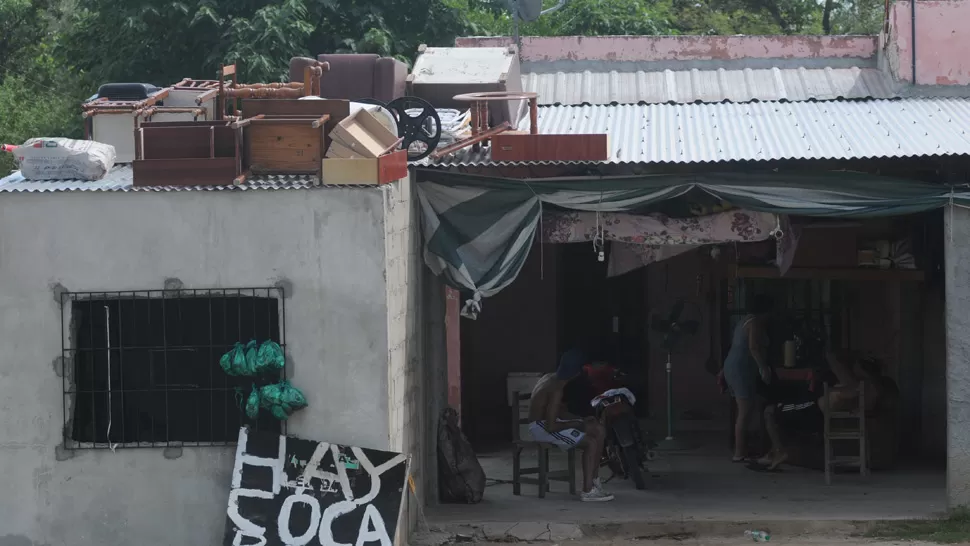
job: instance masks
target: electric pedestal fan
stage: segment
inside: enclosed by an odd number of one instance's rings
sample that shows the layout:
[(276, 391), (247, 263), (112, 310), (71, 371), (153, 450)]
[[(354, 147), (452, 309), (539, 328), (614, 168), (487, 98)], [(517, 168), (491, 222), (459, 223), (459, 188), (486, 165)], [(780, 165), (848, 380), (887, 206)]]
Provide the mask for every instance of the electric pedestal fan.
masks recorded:
[(684, 298), (679, 298), (670, 303), (656, 307), (650, 313), (649, 324), (651, 347), (661, 347), (666, 356), (667, 434), (665, 439), (658, 443), (657, 450), (674, 451), (688, 449), (690, 446), (674, 438), (673, 423), (674, 418), (672, 381), (673, 371), (672, 355), (682, 354), (699, 330), (701, 313), (698, 305)]

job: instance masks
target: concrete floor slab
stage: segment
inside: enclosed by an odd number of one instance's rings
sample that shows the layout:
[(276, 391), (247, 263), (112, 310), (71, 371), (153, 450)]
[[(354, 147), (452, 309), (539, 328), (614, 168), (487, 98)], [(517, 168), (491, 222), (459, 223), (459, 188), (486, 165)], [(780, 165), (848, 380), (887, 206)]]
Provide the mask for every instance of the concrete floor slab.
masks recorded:
[[(739, 538), (694, 538), (664, 539), (647, 542), (634, 539), (624, 539), (604, 541), (596, 540), (582, 540), (567, 542), (568, 546), (670, 546), (738, 546), (752, 544), (751, 539), (741, 537)], [(856, 538), (836, 537), (798, 537), (776, 540), (772, 537), (771, 544), (782, 544), (787, 546), (933, 546), (927, 542), (908, 542), (868, 540)], [(495, 543), (479, 542), (481, 543), (467, 542), (466, 546), (482, 546)]]
[[(836, 522), (863, 521), (928, 517), (942, 513), (946, 508), (944, 470), (904, 466), (896, 471), (875, 473), (866, 479), (854, 474), (836, 474), (832, 486), (825, 486), (822, 472), (790, 467), (778, 474), (758, 473), (731, 462), (727, 451), (722, 448), (663, 454), (651, 464), (647, 490), (637, 491), (628, 481), (616, 479), (605, 486), (617, 498), (609, 503), (580, 503), (577, 497), (568, 495), (566, 483), (554, 482), (545, 499), (538, 499), (536, 486), (523, 485), (521, 497), (512, 495), (511, 478), (511, 453), (507, 451), (478, 455), (490, 482), (480, 505), (440, 505), (429, 509), (427, 516), (433, 528), (453, 529), (463, 525), (468, 529), (488, 523), (536, 522), (537, 526), (560, 524), (580, 526), (587, 537), (602, 534), (604, 539), (651, 535), (649, 526), (679, 524), (686, 530), (702, 528), (704, 524), (732, 525), (732, 531), (742, 532), (746, 522), (776, 526), (792, 525), (790, 536), (812, 531), (813, 526), (829, 527)], [(565, 468), (565, 456), (555, 453), (550, 468)], [(534, 466), (534, 461), (524, 461), (522, 466)]]

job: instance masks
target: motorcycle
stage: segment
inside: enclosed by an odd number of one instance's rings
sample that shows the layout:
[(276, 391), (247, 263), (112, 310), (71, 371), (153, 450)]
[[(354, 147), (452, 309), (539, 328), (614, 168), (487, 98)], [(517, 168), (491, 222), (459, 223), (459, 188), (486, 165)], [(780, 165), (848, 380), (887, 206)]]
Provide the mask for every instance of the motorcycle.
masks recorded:
[(654, 459), (655, 455), (651, 448), (655, 446), (642, 432), (634, 411), (636, 398), (630, 390), (621, 384), (622, 373), (611, 365), (602, 364), (587, 369), (587, 373), (599, 394), (592, 399), (591, 405), (594, 409), (597, 420), (603, 425), (607, 432), (604, 449), (604, 459), (601, 465), (610, 468), (612, 475), (607, 481), (618, 475), (628, 478), (632, 481), (637, 489), (646, 489), (644, 474), (647, 470), (646, 463)]

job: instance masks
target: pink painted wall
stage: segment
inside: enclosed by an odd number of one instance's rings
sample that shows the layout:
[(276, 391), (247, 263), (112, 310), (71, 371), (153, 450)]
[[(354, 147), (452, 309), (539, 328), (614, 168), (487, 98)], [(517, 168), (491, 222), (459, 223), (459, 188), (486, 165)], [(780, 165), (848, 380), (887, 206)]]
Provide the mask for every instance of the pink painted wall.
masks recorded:
[[(916, 3), (916, 83), (922, 85), (970, 85), (970, 58), (966, 55), (970, 48), (970, 32), (966, 31), (970, 23), (970, 0), (922, 0)], [(889, 18), (890, 26), (888, 36), (883, 37), (885, 57), (896, 80), (912, 82), (912, 61), (911, 5), (909, 1), (899, 0), (892, 5)]]
[[(564, 60), (587, 61), (633, 61), (642, 62), (672, 60), (800, 59), (831, 58), (854, 58), (869, 59), (876, 55), (878, 38), (874, 36), (608, 36), (588, 37), (567, 36), (563, 37), (523, 37), (521, 61), (549, 61)], [(510, 37), (466, 37), (456, 39), (456, 47), (500, 47), (513, 43)]]

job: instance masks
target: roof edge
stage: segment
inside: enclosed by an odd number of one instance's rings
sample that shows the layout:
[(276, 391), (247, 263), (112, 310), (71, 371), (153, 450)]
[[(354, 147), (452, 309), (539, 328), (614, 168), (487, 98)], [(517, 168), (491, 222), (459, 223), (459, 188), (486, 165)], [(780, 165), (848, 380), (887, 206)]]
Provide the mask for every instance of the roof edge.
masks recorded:
[[(521, 37), (521, 62), (592, 61), (630, 62), (682, 61), (714, 61), (719, 62), (762, 59), (797, 61), (850, 59), (874, 62), (878, 49), (878, 37), (868, 35), (846, 36), (605, 36)], [(493, 37), (460, 37), (455, 40), (456, 47), (503, 47), (513, 44), (511, 36)]]

